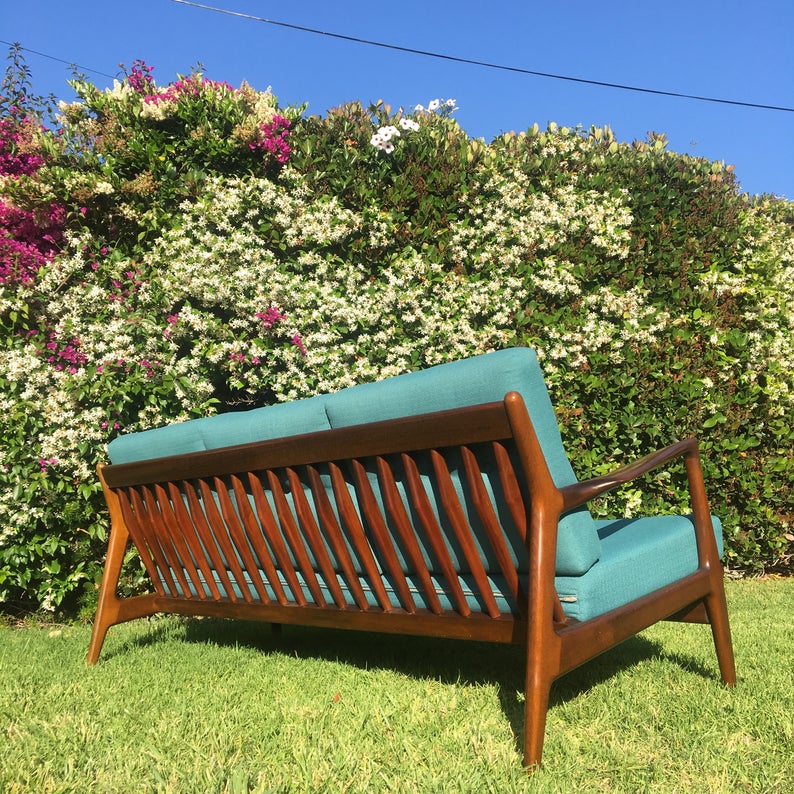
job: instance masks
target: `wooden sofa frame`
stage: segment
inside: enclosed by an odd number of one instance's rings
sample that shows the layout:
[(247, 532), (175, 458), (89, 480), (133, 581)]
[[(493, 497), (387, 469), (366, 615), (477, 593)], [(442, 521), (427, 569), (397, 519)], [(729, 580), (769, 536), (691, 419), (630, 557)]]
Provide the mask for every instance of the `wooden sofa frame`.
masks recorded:
[[(721, 564), (713, 533), (696, 440), (684, 440), (605, 476), (559, 488), (554, 485), (522, 397), (513, 391), (501, 402), (151, 460), (98, 467), (112, 522), (106, 565), (87, 662), (97, 662), (109, 626), (161, 612), (522, 644), (527, 648), (523, 764), (534, 769), (541, 761), (550, 688), (556, 678), (658, 621), (670, 618), (711, 625), (722, 682), (733, 687), (736, 678)], [(698, 556), (697, 570), (674, 583), (582, 623), (566, 616), (555, 588), (556, 533), (559, 515), (676, 458), (683, 458), (687, 471)], [(469, 564), (479, 610), (452, 584), (449, 604), (440, 603), (414, 536), (414, 525), (421, 522), (448, 583), (458, 583), (437, 520), (426, 501), (413, 459), (418, 454), (430, 455), (444, 509)], [(477, 547), (449, 477), (446, 458), (450, 451), (461, 457), (479, 516), (517, 609), (506, 611), (493, 598)], [(497, 517), (486, 496), (476, 454), (484, 446), (494, 454), (510, 515), (525, 539), (529, 562), (528, 575), (519, 577), (504, 542)], [(129, 598), (117, 597), (117, 586), (129, 540), (135, 544), (156, 592)], [(391, 466), (396, 458), (406, 470), (414, 510), (407, 511), (397, 493)], [(376, 499), (363, 462), (374, 460), (384, 499)], [(381, 585), (383, 567), (399, 596), (399, 607)], [(396, 553), (399, 543), (412, 571), (410, 586)], [(353, 570), (349, 548), (363, 561), (364, 571)], [(315, 497), (315, 510), (301, 496), (307, 487)], [(365, 537), (359, 508), (375, 537)], [(285, 507), (290, 492), (299, 520)], [(373, 590), (369, 599), (359, 585), (365, 579)], [(385, 562), (379, 570), (371, 549)], [(326, 593), (318, 585), (318, 574), (327, 583)], [(333, 570), (329, 547), (340, 564)], [(422, 591), (421, 606), (417, 606), (416, 588)], [(354, 487), (360, 508), (350, 498)]]

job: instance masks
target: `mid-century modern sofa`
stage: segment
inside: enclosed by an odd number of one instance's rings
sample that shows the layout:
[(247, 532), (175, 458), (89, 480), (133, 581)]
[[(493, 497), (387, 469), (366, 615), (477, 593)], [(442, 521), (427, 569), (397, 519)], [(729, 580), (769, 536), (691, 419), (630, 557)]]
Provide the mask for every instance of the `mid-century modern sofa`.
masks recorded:
[[(683, 440), (601, 478), (578, 482), (568, 461), (538, 361), (532, 349), (515, 347), (304, 400), (189, 421), (116, 438), (109, 445), (110, 464), (98, 467), (112, 522), (107, 560), (87, 662), (96, 663), (109, 626), (143, 616), (163, 612), (524, 644), (526, 648), (525, 766), (540, 764), (550, 688), (556, 678), (661, 619), (677, 619), (711, 624), (722, 681), (734, 685), (735, 671), (721, 565), (721, 526), (709, 512), (696, 440)], [(588, 500), (680, 457), (687, 472), (692, 514), (594, 521), (587, 507)], [(151, 594), (119, 599), (116, 588), (128, 542), (134, 543), (151, 580)]]

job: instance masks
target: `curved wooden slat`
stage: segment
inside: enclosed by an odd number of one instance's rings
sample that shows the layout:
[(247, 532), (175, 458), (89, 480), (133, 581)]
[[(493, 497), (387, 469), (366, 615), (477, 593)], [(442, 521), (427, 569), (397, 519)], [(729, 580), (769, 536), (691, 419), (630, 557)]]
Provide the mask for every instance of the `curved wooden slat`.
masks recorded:
[[(461, 446), (461, 452), (465, 471), (475, 508), (494, 552), (509, 592), (523, 618), (526, 614), (526, 595), (521, 584), (515, 565), (506, 542), (504, 533), (488, 494), (483, 479), (482, 470), (472, 450), (467, 446)], [(498, 467), (504, 463), (497, 463)]]
[(416, 575), (421, 586), (425, 602), (434, 614), (441, 614), (443, 609), (417, 540), (415, 532), (399, 492), (394, 475), (386, 459), (380, 456), (376, 458), (379, 480), (387, 510), (399, 536), (403, 547), (411, 564), (411, 569)]
[(468, 617), (471, 613), (471, 609), (466, 600), (459, 582), (458, 575), (450, 556), (441, 530), (421, 481), (421, 477), (415, 462), (412, 457), (404, 452), (401, 456), (407, 478), (409, 491), (414, 508), (419, 516), (432, 550), (444, 576), (453, 597), (455, 607), (459, 614)]
[(527, 529), (528, 525), (527, 510), (510, 456), (504, 445), (500, 442), (492, 442), (503, 494), (513, 521), (523, 541), (527, 544)]
[[(240, 595), (236, 594), (232, 585), (227, 594), (231, 600), (239, 600), (240, 596), (248, 603), (252, 603), (253, 599), (246, 582), (245, 577), (231, 541), (222, 517), (218, 509), (213, 492), (209, 484), (203, 478), (198, 481), (204, 505), (204, 513), (212, 535), (216, 540), (224, 559), (221, 562), (221, 567), (231, 572), (231, 576), (239, 589)], [(225, 485), (221, 482), (220, 490), (225, 489)]]
[(362, 587), (354, 564), (319, 472), (314, 466), (307, 466), (310, 486), (319, 518), (341, 570), (348, 588), (352, 594), (356, 604), (361, 610), (366, 610), (369, 605)]
[(180, 544), (178, 538), (172, 536), (167, 527), (162, 514), (162, 508), (156, 494), (159, 486), (155, 485), (151, 488), (144, 486), (142, 490), (147, 507), (149, 520), (155, 537), (166, 560), (172, 577), (176, 579), (181, 595), (187, 598), (192, 598), (191, 588), (185, 574), (180, 546), (186, 551), (184, 544)]
[(411, 592), (410, 587), (403, 571), (379, 505), (373, 491), (365, 468), (361, 462), (354, 459), (351, 463), (355, 478), (357, 491), (364, 515), (374, 535), (377, 544), (404, 608), (410, 613), (415, 613), (417, 608)]
[(173, 594), (177, 593), (179, 587), (170, 570), (170, 565), (153, 524), (151, 505), (153, 498), (149, 489), (144, 486), (139, 489), (131, 489), (132, 502), (133, 508), (139, 519), (139, 526), (146, 539), (147, 547), (156, 567), (156, 577), (164, 580), (164, 587)]
[[(143, 527), (145, 520), (145, 509), (139, 499), (135, 498), (137, 494), (135, 487), (126, 489), (117, 489), (115, 492), (118, 497), (119, 504), (125, 525), (144, 565), (148, 575), (158, 595), (165, 595), (165, 589), (157, 573), (158, 569), (157, 563), (152, 554), (146, 532)], [(140, 504), (140, 508), (136, 508), (136, 502)]]
[[(244, 569), (260, 600), (264, 603), (270, 603), (271, 599), (267, 593), (259, 567), (255, 560), (238, 512), (229, 495), (228, 486), (220, 478), (215, 478), (214, 482), (223, 518), (227, 526), (234, 549), (242, 560)], [(240, 589), (244, 586), (249, 589), (244, 578), (240, 583)]]
[[(180, 581), (185, 580), (185, 596), (189, 598), (204, 596), (200, 577), (193, 561), (193, 557), (181, 525), (176, 516), (168, 494), (161, 484), (155, 484), (154, 489), (154, 494), (162, 521), (162, 527), (164, 531), (171, 539), (179, 561), (178, 565), (178, 577)], [(183, 575), (180, 579), (179, 572)]]
[(270, 489), (275, 503), (280, 525), (298, 564), (298, 568), (317, 606), (326, 606), (327, 603), (315, 574), (305, 546), (290, 508), (279, 478), (271, 469), (266, 472)]
[(348, 489), (347, 484), (339, 467), (334, 463), (329, 463), (329, 469), (331, 476), (332, 486), (338, 510), (346, 528), (352, 546), (363, 567), (379, 605), (383, 611), (388, 612), (395, 609), (385, 589), (379, 569), (373, 555)]
[(278, 570), (282, 573), (292, 594), (293, 601), (299, 605), (306, 605), (307, 601), (304, 591), (298, 579), (297, 573), (291, 559), (279, 527), (266, 496), (265, 491), (259, 476), (254, 473), (249, 473), (248, 476), (250, 488), (254, 498), (257, 514), (267, 543), (272, 550), (278, 566)]
[(187, 508), (190, 514), (193, 525), (211, 563), (211, 570), (210, 577), (213, 581), (217, 577), (225, 594), (219, 594), (219, 598), (227, 598), (231, 600), (236, 600), (233, 585), (229, 577), (215, 536), (208, 522), (199, 497), (200, 485), (183, 482), (183, 488), (187, 502)]
[(251, 544), (252, 552), (256, 559), (255, 563), (257, 570), (263, 572), (275, 595), (276, 600), (283, 605), (287, 603), (287, 598), (263, 536), (261, 526), (257, 520), (249, 501), (248, 494), (243, 483), (237, 475), (231, 475), (231, 481), (237, 504), (237, 512), (244, 527), (246, 537)]
[(430, 454), (441, 498), (441, 502), (466, 560), (489, 616), (498, 619), (500, 613), (476, 543), (473, 537), (472, 530), (461, 505), (444, 458), (438, 450), (431, 450)]
[(292, 468), (287, 468), (287, 475), (290, 486), (297, 515), (304, 535), (308, 540), (311, 551), (336, 604), (340, 608), (345, 608), (346, 600), (338, 581), (333, 564), (318, 527), (314, 515), (304, 492), (302, 483), (296, 471)]
[[(504, 495), (512, 517), (520, 536), (524, 541), (529, 552), (529, 544), (527, 534), (528, 521), (527, 516), (528, 512), (518, 483), (517, 475), (508, 452), (503, 443), (496, 441), (492, 443), (497, 462), (497, 466)], [(559, 597), (555, 589), (553, 596), (553, 620), (559, 623), (564, 623), (568, 620), (562, 607)], [(522, 586), (519, 591), (521, 599), (519, 603), (520, 615), (525, 616), (528, 611), (528, 595)]]
[[(212, 566), (186, 506), (186, 489), (192, 487), (187, 483), (182, 483), (181, 489), (174, 482), (168, 482), (168, 489), (176, 520), (183, 533), (191, 552), (197, 569), (203, 577), (204, 584), (210, 590), (210, 597), (216, 600), (221, 598), (213, 572)], [(202, 589), (198, 589), (199, 597), (206, 598), (206, 594)]]

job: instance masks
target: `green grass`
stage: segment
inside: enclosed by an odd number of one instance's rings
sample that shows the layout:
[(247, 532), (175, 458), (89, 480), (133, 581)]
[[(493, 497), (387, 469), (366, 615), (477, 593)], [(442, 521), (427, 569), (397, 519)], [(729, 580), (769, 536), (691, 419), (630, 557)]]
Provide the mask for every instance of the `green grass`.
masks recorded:
[(543, 769), (529, 778), (522, 770), (518, 746), (522, 730), (522, 657), (520, 648), (286, 627), (279, 636), (260, 624), (166, 618), (111, 628), (100, 663), (91, 669), (83, 665), (91, 628), (81, 625), (0, 626), (0, 792), (22, 792), (406, 792), (789, 792), (794, 790), (794, 620), (794, 579), (734, 582), (727, 584), (739, 678), (735, 691), (720, 685), (708, 628), (663, 623), (559, 680), (552, 691)]

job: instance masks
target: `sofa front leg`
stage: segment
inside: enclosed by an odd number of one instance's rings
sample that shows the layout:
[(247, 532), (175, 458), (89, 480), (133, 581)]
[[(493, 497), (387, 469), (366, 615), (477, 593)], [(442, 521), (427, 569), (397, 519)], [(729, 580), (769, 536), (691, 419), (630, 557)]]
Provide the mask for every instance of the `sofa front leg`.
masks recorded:
[(712, 574), (712, 591), (704, 600), (705, 607), (711, 629), (722, 680), (727, 686), (732, 687), (736, 685), (736, 672), (734, 654), (721, 566), (719, 566), (719, 571)]
[(536, 664), (528, 663), (527, 678), (525, 692), (525, 707), (523, 764), (527, 772), (532, 772), (540, 767), (545, 736), (545, 731), (550, 691), (553, 679), (536, 669)]

